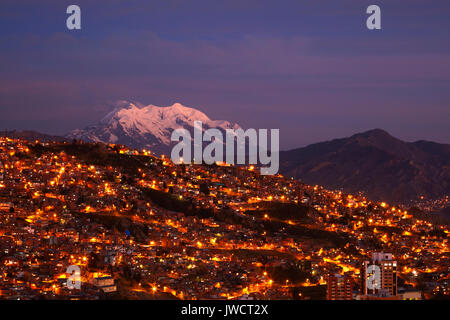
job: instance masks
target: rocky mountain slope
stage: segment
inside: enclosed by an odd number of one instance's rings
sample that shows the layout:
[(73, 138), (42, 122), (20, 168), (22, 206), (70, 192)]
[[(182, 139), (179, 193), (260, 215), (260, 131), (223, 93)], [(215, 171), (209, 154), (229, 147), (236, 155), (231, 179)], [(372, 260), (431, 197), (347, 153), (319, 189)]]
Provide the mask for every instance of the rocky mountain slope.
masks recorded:
[(348, 192), (364, 191), (369, 197), (375, 200), (387, 200), (392, 202), (403, 203), (422, 196), (435, 198), (450, 194), (450, 145), (425, 141), (405, 142), (395, 138), (381, 129), (376, 129), (348, 137), (310, 145), (306, 147), (280, 153), (280, 170), (283, 174), (300, 179), (306, 183), (322, 185), (328, 188), (337, 189), (342, 189)]

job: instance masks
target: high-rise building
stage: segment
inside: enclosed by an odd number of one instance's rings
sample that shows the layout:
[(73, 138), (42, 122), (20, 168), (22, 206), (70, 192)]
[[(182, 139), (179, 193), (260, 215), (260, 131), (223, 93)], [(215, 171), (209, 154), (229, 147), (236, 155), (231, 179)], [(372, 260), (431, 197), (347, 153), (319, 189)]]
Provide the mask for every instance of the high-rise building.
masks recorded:
[(327, 300), (352, 300), (353, 296), (353, 283), (351, 277), (346, 275), (334, 274), (329, 274), (327, 281)]
[(369, 261), (364, 261), (363, 263), (361, 275), (362, 275), (362, 295), (367, 296), (369, 295), (382, 297), (397, 296), (397, 262), (392, 257), (391, 253), (376, 252), (372, 254), (372, 259)]

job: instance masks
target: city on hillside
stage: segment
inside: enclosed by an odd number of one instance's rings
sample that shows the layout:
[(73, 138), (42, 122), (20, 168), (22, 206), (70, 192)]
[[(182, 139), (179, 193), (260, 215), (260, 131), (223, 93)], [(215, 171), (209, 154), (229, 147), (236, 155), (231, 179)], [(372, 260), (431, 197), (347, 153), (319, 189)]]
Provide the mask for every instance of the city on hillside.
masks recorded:
[[(255, 166), (174, 164), (165, 156), (158, 157), (147, 150), (130, 149), (121, 145), (97, 143), (32, 141), (0, 137), (0, 299), (185, 299), (190, 300), (213, 299), (384, 300), (448, 299), (450, 295), (448, 224), (431, 219), (429, 214), (417, 215), (406, 207), (371, 201), (362, 194), (350, 194), (304, 183), (281, 175), (263, 176)], [(446, 197), (438, 201), (422, 202), (422, 210), (448, 207), (450, 200)]]

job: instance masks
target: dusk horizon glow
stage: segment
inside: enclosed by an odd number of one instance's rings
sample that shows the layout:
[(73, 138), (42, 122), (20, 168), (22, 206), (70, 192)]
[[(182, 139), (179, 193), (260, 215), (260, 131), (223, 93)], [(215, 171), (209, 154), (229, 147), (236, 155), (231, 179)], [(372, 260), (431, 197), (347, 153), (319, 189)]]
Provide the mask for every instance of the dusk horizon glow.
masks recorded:
[(429, 2), (423, 1), (378, 1), (383, 10), (381, 30), (371, 31), (365, 27), (365, 9), (371, 1), (325, 1), (320, 4), (294, 1), (231, 1), (223, 2), (195, 1), (191, 2), (169, 1), (148, 3), (140, 1), (109, 1), (105, 4), (76, 1), (82, 9), (82, 30), (69, 31), (65, 26), (67, 2), (50, 1), (32, 2), (3, 1), (0, 5), (0, 58), (2, 62), (0, 92), (0, 130), (34, 130), (45, 133), (61, 135), (97, 122), (108, 112), (108, 105), (117, 100), (134, 100), (142, 103), (166, 106), (178, 102), (202, 111), (212, 119), (233, 121), (244, 128), (279, 128), (282, 151), (321, 141), (348, 136), (375, 128), (382, 128), (394, 136), (406, 141), (427, 140), (450, 144), (450, 78), (449, 3), (444, 1)]

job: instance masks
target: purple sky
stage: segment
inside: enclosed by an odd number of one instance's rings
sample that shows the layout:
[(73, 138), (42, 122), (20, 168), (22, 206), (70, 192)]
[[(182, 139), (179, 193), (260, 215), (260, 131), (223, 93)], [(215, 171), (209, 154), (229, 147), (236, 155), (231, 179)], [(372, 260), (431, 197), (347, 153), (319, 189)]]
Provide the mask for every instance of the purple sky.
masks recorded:
[[(357, 0), (301, 1), (249, 0), (179, 1), (161, 0), (149, 1), (119, 0), (89, 1), (83, 0), (67, 1), (55, 0), (27, 1), (1, 0), (0, 8), (0, 129), (31, 129), (53, 134), (61, 134), (97, 122), (108, 110), (108, 104), (118, 99), (127, 99), (164, 106), (178, 102), (200, 109), (213, 119), (224, 119), (239, 123), (243, 127), (266, 128), (280, 128), (281, 148), (292, 148), (327, 139), (346, 136), (374, 128), (383, 128), (395, 136), (410, 141), (422, 139), (450, 143), (450, 1), (405, 0), (373, 1)], [(382, 31), (370, 31), (365, 27), (366, 9), (369, 4), (378, 4), (382, 10)], [(66, 6), (77, 3), (82, 9), (82, 31), (66, 30)]]

